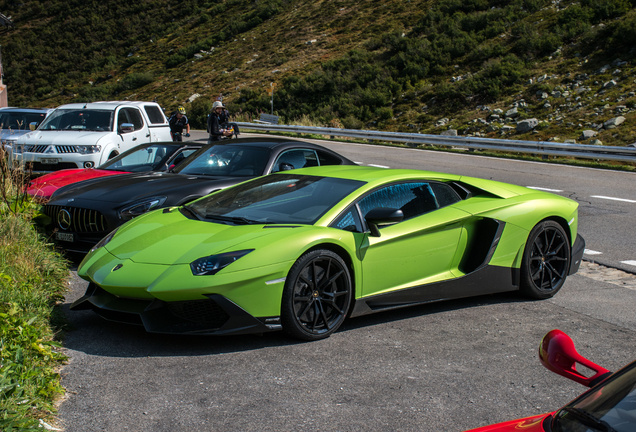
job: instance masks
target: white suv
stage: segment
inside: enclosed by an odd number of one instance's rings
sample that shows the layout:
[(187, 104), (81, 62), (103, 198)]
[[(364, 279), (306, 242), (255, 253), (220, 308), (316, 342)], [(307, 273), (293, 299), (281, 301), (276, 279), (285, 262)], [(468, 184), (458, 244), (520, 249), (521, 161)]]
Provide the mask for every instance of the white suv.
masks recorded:
[(12, 153), (14, 167), (21, 167), (37, 173), (44, 173), (69, 168), (90, 168), (101, 165), (109, 159), (142, 143), (162, 141), (171, 141), (170, 129), (166, 117), (158, 104), (153, 102), (129, 102), (113, 101), (63, 105), (54, 110), (36, 130), (19, 137), (14, 147)]

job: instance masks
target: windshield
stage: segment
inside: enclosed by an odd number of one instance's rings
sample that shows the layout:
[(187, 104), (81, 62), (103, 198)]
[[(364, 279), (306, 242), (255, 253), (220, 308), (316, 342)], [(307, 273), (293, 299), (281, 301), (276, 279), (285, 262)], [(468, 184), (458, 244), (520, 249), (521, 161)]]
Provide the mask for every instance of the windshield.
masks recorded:
[(89, 131), (112, 131), (113, 119), (112, 117), (113, 111), (107, 110), (75, 109), (57, 109), (44, 121), (39, 130), (66, 130)]
[(227, 176), (250, 177), (263, 175), (266, 166), (269, 159), (270, 149), (264, 148), (235, 145), (217, 145), (204, 149), (200, 154), (185, 162), (176, 172), (181, 174), (194, 175)]
[(2, 111), (0, 114), (0, 129), (29, 130), (29, 125), (34, 122), (40, 124), (45, 118), (47, 113), (29, 113), (6, 111)]
[(612, 432), (633, 432), (636, 428), (636, 361), (624, 370), (616, 374), (606, 383), (593, 391), (587, 393), (556, 413), (552, 426), (555, 432), (591, 432), (595, 431)]
[(327, 211), (352, 192), (365, 184), (364, 182), (334, 178), (301, 175), (275, 174), (253, 180), (221, 191), (187, 205), (186, 208), (200, 218), (206, 220), (239, 223), (313, 224)]
[(110, 160), (97, 168), (101, 169), (117, 171), (140, 172), (161, 170), (174, 152), (181, 147), (177, 145), (163, 144), (154, 144), (140, 148), (136, 148), (130, 151), (124, 153)]

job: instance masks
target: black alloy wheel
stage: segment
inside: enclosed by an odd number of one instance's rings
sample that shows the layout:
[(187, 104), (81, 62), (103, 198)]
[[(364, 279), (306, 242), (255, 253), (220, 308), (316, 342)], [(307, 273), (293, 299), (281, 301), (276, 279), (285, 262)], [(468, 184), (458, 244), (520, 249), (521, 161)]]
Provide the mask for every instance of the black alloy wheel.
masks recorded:
[(570, 258), (570, 247), (569, 238), (559, 223), (547, 219), (534, 227), (529, 236), (525, 247), (521, 270), (521, 291), (530, 297), (538, 299), (550, 298), (563, 286), (569, 270)]
[(286, 281), (282, 299), (281, 317), (284, 330), (291, 335), (304, 340), (318, 340), (328, 337), (340, 327), (346, 316), (352, 297), (352, 284), (349, 270), (343, 259), (334, 252), (327, 250), (316, 250), (307, 253), (299, 258), (292, 267)]

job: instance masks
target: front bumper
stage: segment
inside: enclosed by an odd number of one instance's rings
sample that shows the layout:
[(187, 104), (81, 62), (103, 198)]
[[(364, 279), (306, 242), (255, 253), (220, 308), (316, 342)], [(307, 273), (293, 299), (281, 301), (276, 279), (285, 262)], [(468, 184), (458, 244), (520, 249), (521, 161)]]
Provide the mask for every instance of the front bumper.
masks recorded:
[(282, 329), (280, 322), (280, 317), (270, 317), (256, 318), (222, 295), (216, 294), (207, 294), (208, 299), (168, 302), (157, 299), (134, 299), (118, 297), (105, 291), (94, 283), (90, 283), (85, 295), (71, 305), (70, 310), (92, 310), (107, 320), (131, 324), (143, 325), (146, 331), (153, 333), (209, 335), (247, 334), (273, 331)]

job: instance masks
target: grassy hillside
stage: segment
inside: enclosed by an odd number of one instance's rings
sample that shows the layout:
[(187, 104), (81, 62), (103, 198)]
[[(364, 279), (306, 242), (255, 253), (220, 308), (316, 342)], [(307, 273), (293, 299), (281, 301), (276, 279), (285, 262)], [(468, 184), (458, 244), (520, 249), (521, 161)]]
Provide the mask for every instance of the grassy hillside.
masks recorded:
[[(513, 0), (344, 1), (270, 0), (185, 1), (103, 2), (71, 0), (63, 3), (52, 1), (0, 2), (0, 12), (13, 17), (16, 28), (0, 35), (11, 105), (55, 106), (64, 102), (128, 98), (159, 101), (169, 111), (184, 103), (195, 126), (201, 127), (213, 99), (221, 94), (232, 112), (255, 113), (270, 110), (266, 87), (276, 82), (274, 110), (288, 122), (307, 114), (321, 124), (347, 127), (438, 133), (451, 128), (464, 135), (504, 137), (626, 145), (635, 142), (636, 70), (633, 66), (636, 37), (636, 0)], [(516, 123), (524, 119), (534, 119), (528, 132), (517, 132)], [(616, 127), (606, 121), (619, 117)]]

